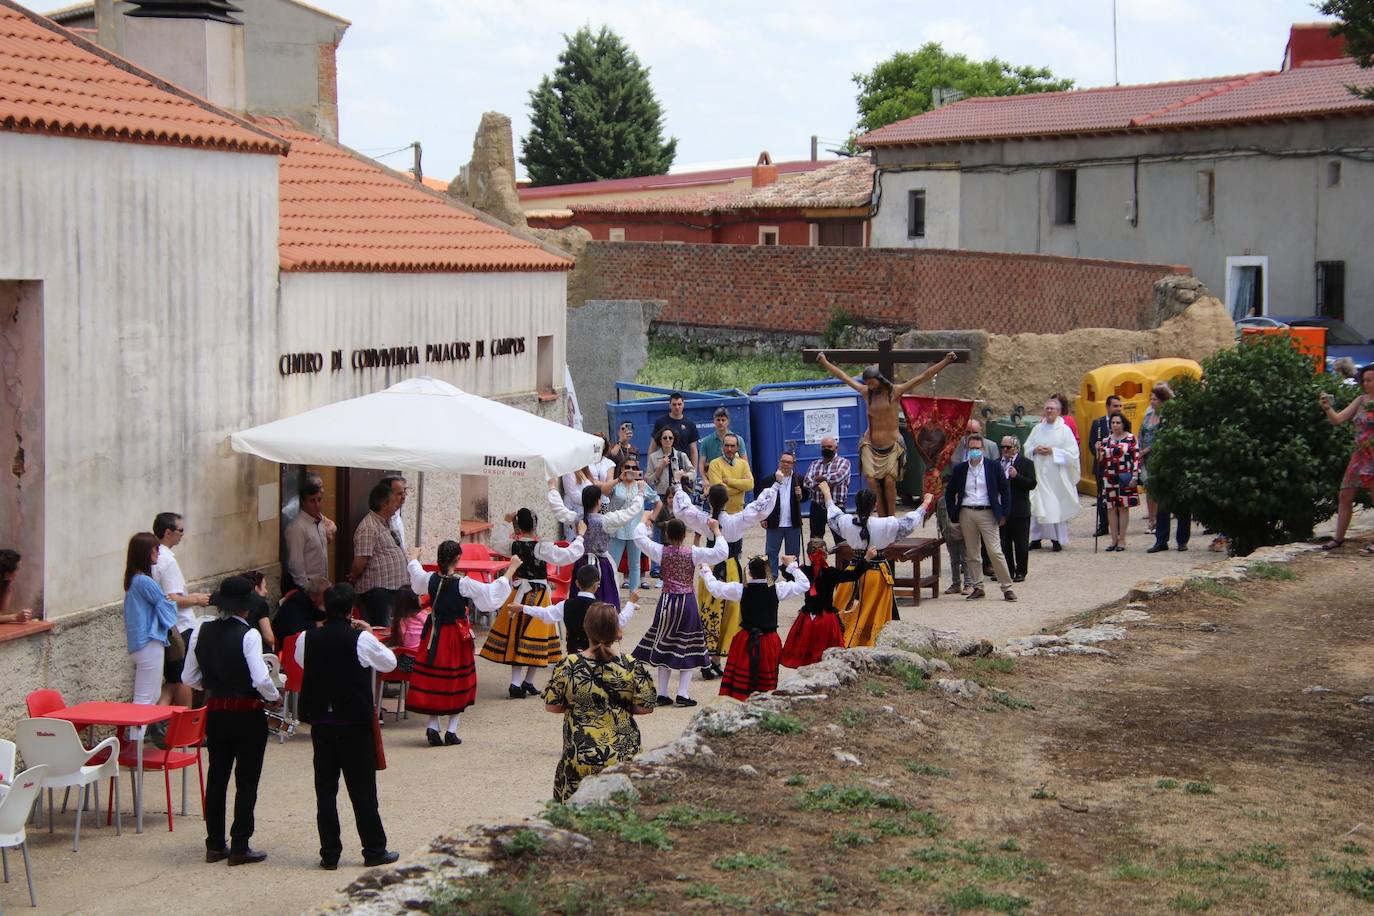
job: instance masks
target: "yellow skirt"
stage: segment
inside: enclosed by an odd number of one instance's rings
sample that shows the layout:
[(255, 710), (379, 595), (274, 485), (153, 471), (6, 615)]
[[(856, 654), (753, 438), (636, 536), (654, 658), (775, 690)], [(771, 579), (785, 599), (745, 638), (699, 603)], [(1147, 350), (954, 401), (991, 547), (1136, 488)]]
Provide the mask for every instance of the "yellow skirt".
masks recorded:
[[(706, 640), (707, 654), (718, 656), (727, 654), (734, 636), (740, 629), (740, 603), (714, 597), (707, 590), (699, 577), (695, 585), (698, 609), (702, 622)], [(744, 582), (739, 558), (728, 558), (724, 562), (725, 568), (722, 582)]]
[[(513, 591), (496, 617), (480, 652), (481, 657), (491, 661), (514, 666), (546, 667), (561, 660), (562, 653), (556, 625), (548, 623), (513, 609), (517, 594)], [(550, 598), (547, 586), (533, 585), (521, 603), (532, 606), (549, 606)]]
[[(840, 610), (840, 616), (844, 629), (844, 647), (849, 648), (860, 646), (873, 646), (883, 627), (891, 620), (893, 604), (893, 577), (887, 564), (880, 564), (867, 570), (856, 584), (842, 583), (835, 588), (834, 606)], [(854, 596), (857, 584), (859, 599), (856, 607), (849, 609), (848, 605)]]

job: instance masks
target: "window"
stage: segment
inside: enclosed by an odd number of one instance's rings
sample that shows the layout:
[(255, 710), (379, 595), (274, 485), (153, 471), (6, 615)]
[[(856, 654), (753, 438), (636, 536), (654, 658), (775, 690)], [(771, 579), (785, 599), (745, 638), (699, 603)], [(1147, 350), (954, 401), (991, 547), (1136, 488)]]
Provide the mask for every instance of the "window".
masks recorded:
[(779, 229), (776, 227), (760, 227), (759, 232), (759, 244), (767, 246), (775, 246), (779, 245)]
[(1196, 198), (1198, 219), (1202, 221), (1210, 221), (1214, 219), (1215, 211), (1215, 172), (1211, 168), (1197, 171), (1196, 186)]
[(625, 241), (625, 228), (611, 228), (608, 235), (609, 241), (616, 242), (621, 242)]
[(544, 335), (537, 338), (537, 372), (536, 389), (541, 394), (548, 394), (554, 392), (553, 367), (553, 335)]
[(1076, 221), (1076, 169), (1056, 169), (1055, 174), (1054, 220), (1056, 225), (1074, 225)]
[(1340, 185), (1342, 174), (1342, 163), (1338, 159), (1327, 163), (1327, 187), (1334, 187)]
[(1316, 280), (1315, 311), (1317, 315), (1344, 320), (1345, 261), (1322, 261), (1316, 263)]
[(926, 191), (922, 189), (908, 191), (908, 238), (924, 238), (926, 233)]

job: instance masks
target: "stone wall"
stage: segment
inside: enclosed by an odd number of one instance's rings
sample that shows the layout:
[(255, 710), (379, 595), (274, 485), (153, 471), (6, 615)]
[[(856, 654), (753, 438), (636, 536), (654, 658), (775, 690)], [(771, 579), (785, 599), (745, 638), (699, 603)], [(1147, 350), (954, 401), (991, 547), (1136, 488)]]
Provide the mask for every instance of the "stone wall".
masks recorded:
[(968, 251), (779, 246), (689, 245), (592, 241), (588, 244), (570, 281), (569, 305), (579, 304), (581, 299), (661, 299), (667, 303), (658, 321), (669, 324), (813, 334), (825, 328), (836, 308), (843, 308), (859, 322), (923, 329), (976, 328), (1005, 335), (1029, 331), (1060, 333), (1083, 327), (1110, 327), (1137, 330), (1152, 326), (1152, 285), (1163, 276), (1189, 272), (1180, 266)]

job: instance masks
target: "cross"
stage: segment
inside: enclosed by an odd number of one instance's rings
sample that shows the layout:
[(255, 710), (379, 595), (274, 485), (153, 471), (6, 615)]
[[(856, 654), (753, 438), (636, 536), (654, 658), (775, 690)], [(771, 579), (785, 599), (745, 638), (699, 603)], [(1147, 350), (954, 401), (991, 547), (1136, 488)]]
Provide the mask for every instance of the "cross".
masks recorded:
[(876, 349), (803, 349), (802, 354), (803, 363), (815, 363), (819, 354), (824, 352), (832, 363), (865, 364), (876, 362), (882, 375), (889, 380), (894, 380), (896, 364), (927, 364), (939, 362), (951, 351), (957, 356), (956, 363), (968, 363), (971, 351), (967, 349), (893, 349), (891, 337), (878, 340)]

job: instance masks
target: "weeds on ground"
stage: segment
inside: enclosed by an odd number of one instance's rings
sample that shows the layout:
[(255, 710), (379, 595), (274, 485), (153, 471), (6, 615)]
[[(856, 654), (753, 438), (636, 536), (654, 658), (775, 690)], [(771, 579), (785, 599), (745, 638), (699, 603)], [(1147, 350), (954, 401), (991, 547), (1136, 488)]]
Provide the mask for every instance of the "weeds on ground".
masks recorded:
[(793, 774), (784, 781), (784, 786), (797, 787), (805, 785), (809, 778), (804, 774)]
[(863, 845), (871, 845), (876, 841), (871, 837), (858, 831), (845, 829), (833, 832), (831, 838), (831, 843), (836, 849), (844, 850)]
[(904, 811), (910, 808), (909, 803), (893, 795), (885, 793), (876, 793), (867, 787), (851, 785), (840, 788), (833, 784), (827, 783), (808, 791), (798, 797), (797, 806), (800, 810), (817, 810), (831, 812), (862, 809), (879, 808), (889, 810)]
[(508, 884), (506, 876), (497, 874), (468, 879), (463, 882), (432, 882), (430, 886), (429, 916), (456, 916), (470, 912), (508, 914), (508, 916), (537, 916), (547, 910), (543, 897), (545, 884), (531, 868), (525, 872), (515, 884)]
[(1214, 794), (1214, 786), (1210, 782), (1204, 781), (1190, 781), (1184, 786), (1184, 790), (1187, 794), (1194, 795), (1210, 795)]
[(888, 867), (880, 871), (879, 880), (885, 883), (903, 883), (934, 882), (938, 880), (938, 875), (920, 866)]
[(1020, 851), (1022, 848), (1020, 843), (1014, 838), (1008, 838), (998, 845), (999, 850), (1006, 851)]
[(510, 841), (504, 848), (505, 853), (512, 858), (518, 858), (525, 855), (538, 856), (544, 851), (546, 844), (545, 839), (533, 830), (525, 829), (520, 829), (513, 834)]
[(726, 347), (702, 347), (665, 337), (652, 337), (649, 342), (647, 360), (637, 376), (639, 383), (669, 388), (702, 391), (737, 387), (746, 391), (757, 384), (815, 379), (825, 375), (817, 367), (804, 364), (797, 353), (766, 353), (741, 351)]
[(1109, 875), (1116, 880), (1135, 881), (1148, 880), (1156, 876), (1155, 868), (1139, 863), (1125, 861), (1114, 867)]
[(1015, 670), (1015, 660), (1011, 658), (999, 658), (990, 657), (976, 659), (973, 665), (974, 675), (992, 672), (1008, 674)]
[(1030, 899), (1016, 895), (989, 893), (974, 885), (966, 885), (958, 890), (944, 895), (943, 901), (950, 910), (956, 913), (966, 910), (981, 910), (1016, 915), (1033, 903)]
[(867, 712), (857, 709), (847, 708), (842, 710), (839, 717), (841, 724), (847, 728), (854, 728), (864, 724), (868, 716)]
[(1287, 565), (1281, 565), (1266, 561), (1260, 561), (1248, 566), (1248, 576), (1253, 579), (1283, 581), (1292, 581), (1298, 578), (1296, 573)]
[(688, 886), (683, 892), (683, 896), (688, 899), (701, 900), (717, 906), (733, 908), (742, 908), (749, 907), (753, 901), (748, 896), (723, 892), (716, 884), (704, 883)]
[(653, 822), (676, 828), (694, 828), (706, 825), (721, 824), (746, 824), (746, 819), (735, 812), (704, 807), (700, 807), (690, 804), (680, 804), (672, 807), (653, 818)]
[(781, 860), (788, 850), (780, 850), (777, 852), (760, 855), (746, 852), (739, 852), (717, 858), (712, 863), (712, 867), (721, 871), (773, 870), (786, 867), (785, 863)]
[(1339, 851), (1345, 854), (1362, 856), (1368, 854), (1365, 848), (1353, 842), (1348, 841), (1340, 847)]
[(987, 692), (989, 697), (993, 702), (1011, 709), (1035, 709), (1034, 705), (1028, 701), (1018, 698), (1007, 692), (999, 690), (988, 690)]
[(866, 680), (863, 684), (863, 688), (870, 696), (881, 697), (887, 696), (889, 692), (886, 686), (882, 682), (875, 680)]
[(603, 805), (574, 809), (566, 805), (550, 802), (545, 806), (544, 818), (557, 827), (585, 833), (606, 833), (615, 835), (623, 842), (664, 850), (673, 848), (662, 822), (642, 820), (633, 806)]
[(1192, 591), (1227, 599), (1238, 599), (1239, 595), (1234, 589), (1216, 580), (1204, 577), (1192, 577), (1185, 583), (1185, 587)]
[(1359, 868), (1346, 864), (1323, 870), (1322, 875), (1335, 890), (1351, 895), (1365, 902), (1374, 902), (1374, 867)]
[(927, 689), (929, 685), (928, 677), (923, 669), (918, 665), (908, 662), (897, 662), (890, 667), (890, 673), (901, 682), (908, 691), (919, 691)]
[(567, 916), (596, 916), (609, 912), (606, 896), (580, 883), (572, 883), (564, 888), (558, 905), (559, 911)]
[(1161, 778), (1156, 781), (1155, 786), (1156, 788), (1164, 790), (1171, 790), (1177, 788), (1179, 783), (1176, 779), (1170, 778)]
[(1215, 904), (1215, 900), (1209, 897), (1201, 896), (1186, 892), (1181, 892), (1169, 901), (1169, 905), (1174, 909), (1186, 912), (1203, 912), (1211, 909)]
[(1052, 800), (1057, 799), (1057, 793), (1046, 789), (1046, 784), (1042, 784), (1030, 793), (1030, 798), (1038, 800)]
[(773, 711), (765, 711), (759, 717), (759, 727), (768, 732), (781, 735), (804, 733), (805, 727), (801, 721), (795, 717), (784, 713)]
[(942, 767), (927, 764), (917, 761), (908, 761), (904, 766), (915, 775), (942, 778), (947, 778), (951, 776), (951, 771)]
[(1279, 844), (1270, 843), (1249, 846), (1236, 852), (1229, 857), (1234, 861), (1241, 861), (1253, 863), (1272, 870), (1279, 870), (1286, 869), (1288, 865), (1284, 847)]

